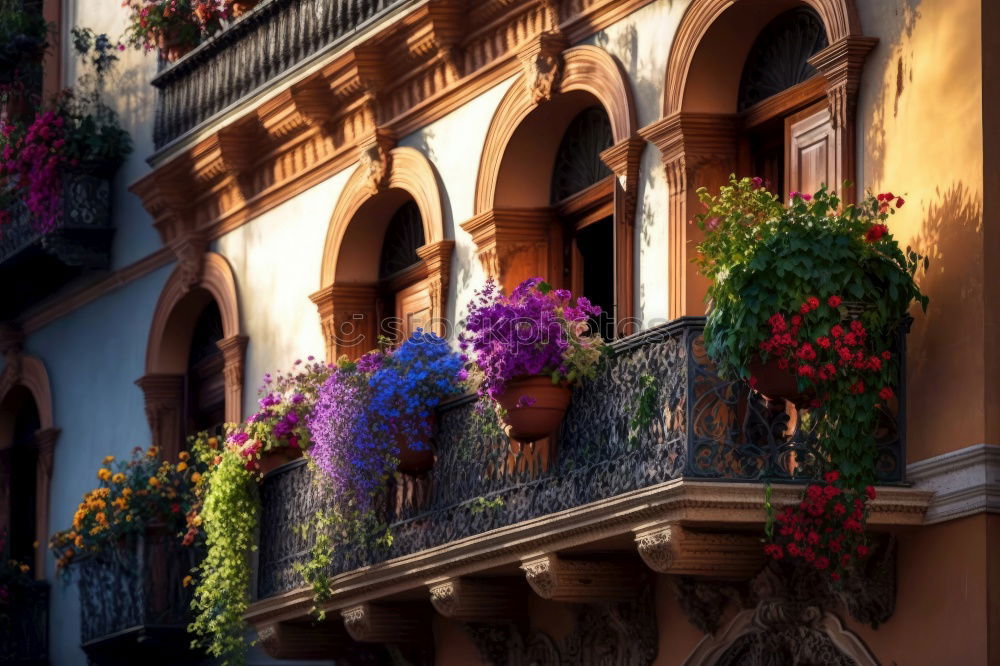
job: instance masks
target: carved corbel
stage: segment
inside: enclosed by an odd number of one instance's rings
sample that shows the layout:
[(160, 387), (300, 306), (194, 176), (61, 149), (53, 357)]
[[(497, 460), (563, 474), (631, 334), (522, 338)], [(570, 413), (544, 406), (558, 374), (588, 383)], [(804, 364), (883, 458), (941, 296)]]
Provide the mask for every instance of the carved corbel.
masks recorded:
[(521, 614), (519, 589), (507, 583), (461, 577), (449, 579), (428, 585), (432, 605), (444, 617), (465, 622), (511, 622), (517, 619)]
[(868, 53), (878, 44), (878, 39), (873, 37), (847, 36), (821, 50), (808, 59), (809, 64), (816, 68), (826, 79), (831, 118), (834, 125), (843, 129), (849, 122), (853, 122), (863, 65)]
[(343, 626), (329, 621), (316, 626), (281, 622), (270, 623), (257, 626), (258, 641), (268, 655), (276, 659), (327, 659), (336, 658), (345, 653), (352, 643)]
[(458, 80), (463, 74), (463, 63), (460, 45), (465, 32), (464, 21), (466, 14), (463, 0), (432, 0), (427, 4), (426, 9), (430, 25), (430, 47), (434, 50), (436, 57), (444, 62), (448, 70), (449, 79)]
[(376, 346), (377, 338), (376, 308), (378, 296), (377, 286), (349, 284), (347, 285), (332, 285), (312, 294), (309, 298), (317, 305), (326, 346), (327, 362), (335, 362), (343, 353), (355, 359)]
[(451, 257), (456, 243), (452, 240), (443, 240), (417, 248), (417, 254), (427, 267), (427, 282), (431, 305), (431, 330), (438, 335), (445, 335), (445, 321), (450, 277)]
[(595, 603), (633, 599), (645, 582), (641, 570), (630, 562), (617, 560), (589, 560), (565, 559), (553, 553), (549, 553), (523, 560), (521, 566), (532, 589), (543, 598), (555, 601), (578, 603)]
[(646, 565), (658, 573), (708, 577), (715, 579), (727, 579), (746, 580), (756, 574), (765, 563), (759, 538), (753, 535), (702, 532), (683, 527), (675, 523), (667, 523), (635, 530), (635, 540), (638, 551)]
[(204, 231), (189, 229), (175, 237), (169, 244), (175, 256), (179, 266), (181, 283), (185, 292), (190, 291), (202, 281), (205, 255), (208, 245), (208, 237)]
[(349, 608), (343, 609), (341, 613), (347, 633), (356, 641), (366, 643), (413, 644), (421, 644), (431, 641), (433, 636), (428, 612), (421, 605), (388, 605), (365, 603)]
[(530, 41), (518, 54), (525, 82), (526, 91), (532, 104), (537, 104), (550, 100), (560, 85), (564, 66), (562, 54), (568, 46), (568, 42), (560, 32), (551, 31), (541, 33)]
[(183, 375), (158, 374), (147, 374), (135, 382), (144, 393), (145, 411), (152, 435), (153, 445), (159, 448), (164, 459), (173, 459), (178, 452), (183, 432), (183, 409), (184, 379)]
[(169, 245), (172, 241), (195, 227), (194, 204), (193, 195), (197, 190), (189, 173), (182, 173), (177, 170), (165, 171), (153, 174), (136, 184), (133, 191), (142, 201), (144, 207), (153, 219), (153, 225), (165, 245)]
[(395, 138), (392, 132), (386, 129), (376, 128), (372, 135), (362, 141), (359, 145), (359, 159), (360, 165), (366, 175), (366, 180), (369, 191), (373, 196), (386, 187), (388, 183), (391, 167), (391, 151), (395, 144)]
[(248, 121), (235, 123), (219, 131), (216, 138), (223, 171), (232, 177), (241, 198), (246, 202), (254, 196), (253, 168), (256, 161), (262, 152), (262, 145), (266, 145), (266, 135), (260, 122), (256, 116), (252, 116)]
[(225, 417), (227, 423), (238, 423), (242, 421), (242, 394), (243, 390), (245, 353), (248, 341), (248, 337), (241, 335), (235, 335), (219, 340), (216, 344), (223, 354), (224, 363), (225, 407)]

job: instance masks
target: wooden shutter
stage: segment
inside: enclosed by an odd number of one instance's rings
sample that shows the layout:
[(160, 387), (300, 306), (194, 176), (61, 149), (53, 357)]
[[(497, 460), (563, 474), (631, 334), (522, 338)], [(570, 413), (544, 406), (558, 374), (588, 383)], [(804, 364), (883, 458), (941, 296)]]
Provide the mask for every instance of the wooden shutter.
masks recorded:
[(785, 167), (787, 190), (813, 194), (823, 184), (839, 192), (843, 183), (834, 182), (836, 177), (836, 155), (835, 132), (833, 128), (827, 103), (821, 102), (785, 119), (786, 154)]
[(423, 328), (425, 332), (431, 331), (430, 323), (431, 313), (431, 304), (428, 290), (426, 284), (422, 281), (398, 291), (395, 298), (396, 308), (396, 316), (399, 321), (399, 328), (400, 342), (409, 337), (418, 328)]

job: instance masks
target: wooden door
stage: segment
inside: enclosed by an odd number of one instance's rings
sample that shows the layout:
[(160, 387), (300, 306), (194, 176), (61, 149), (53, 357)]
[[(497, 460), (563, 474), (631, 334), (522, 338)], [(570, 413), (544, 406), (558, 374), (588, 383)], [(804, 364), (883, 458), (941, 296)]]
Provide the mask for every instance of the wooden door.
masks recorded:
[(812, 194), (824, 183), (831, 189), (839, 191), (843, 183), (834, 182), (836, 171), (836, 155), (835, 132), (832, 124), (828, 105), (825, 101), (785, 118), (786, 153), (785, 164), (786, 190)]

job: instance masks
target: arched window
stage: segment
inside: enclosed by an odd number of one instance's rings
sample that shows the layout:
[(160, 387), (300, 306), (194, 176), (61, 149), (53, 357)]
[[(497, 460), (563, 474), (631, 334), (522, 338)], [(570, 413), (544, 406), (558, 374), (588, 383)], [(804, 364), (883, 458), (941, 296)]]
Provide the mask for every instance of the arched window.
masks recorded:
[(215, 430), (225, 422), (225, 401), (224, 358), (218, 343), (224, 337), (220, 312), (217, 304), (213, 299), (204, 308), (195, 323), (191, 337), (185, 381), (186, 406), (185, 435), (191, 435), (203, 430)]
[(613, 337), (615, 305), (614, 211), (613, 206), (614, 187), (613, 174), (601, 158), (601, 153), (612, 146), (613, 140), (610, 120), (602, 107), (595, 105), (582, 110), (569, 123), (558, 148), (552, 174), (551, 203), (557, 211), (564, 229), (564, 272), (569, 287), (578, 295), (583, 295), (602, 308), (604, 314), (593, 324), (606, 340)]
[(839, 190), (840, 183), (833, 182), (835, 170), (832, 126), (822, 78), (808, 59), (828, 45), (825, 29), (818, 14), (810, 7), (798, 7), (778, 15), (760, 31), (748, 54), (741, 74), (737, 106), (742, 118), (744, 167), (743, 172), (758, 175), (767, 181), (771, 190), (784, 197), (790, 191), (814, 192), (823, 184)]
[(427, 329), (431, 315), (431, 303), (429, 293), (422, 281), (425, 274), (417, 250), (425, 244), (423, 224), (418, 207), (414, 201), (408, 200), (397, 209), (388, 223), (382, 243), (379, 265), (379, 291), (381, 306), (381, 333), (398, 343), (410, 336), (418, 328)]

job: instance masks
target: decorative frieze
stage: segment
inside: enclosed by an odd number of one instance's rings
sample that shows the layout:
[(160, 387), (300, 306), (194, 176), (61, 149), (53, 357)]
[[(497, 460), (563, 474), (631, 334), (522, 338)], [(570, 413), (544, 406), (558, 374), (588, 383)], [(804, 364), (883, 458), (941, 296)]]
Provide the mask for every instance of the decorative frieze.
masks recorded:
[(629, 599), (635, 596), (644, 583), (643, 571), (631, 562), (613, 559), (568, 559), (552, 553), (522, 560), (521, 567), (531, 588), (541, 597), (549, 600), (576, 603), (594, 603)]

